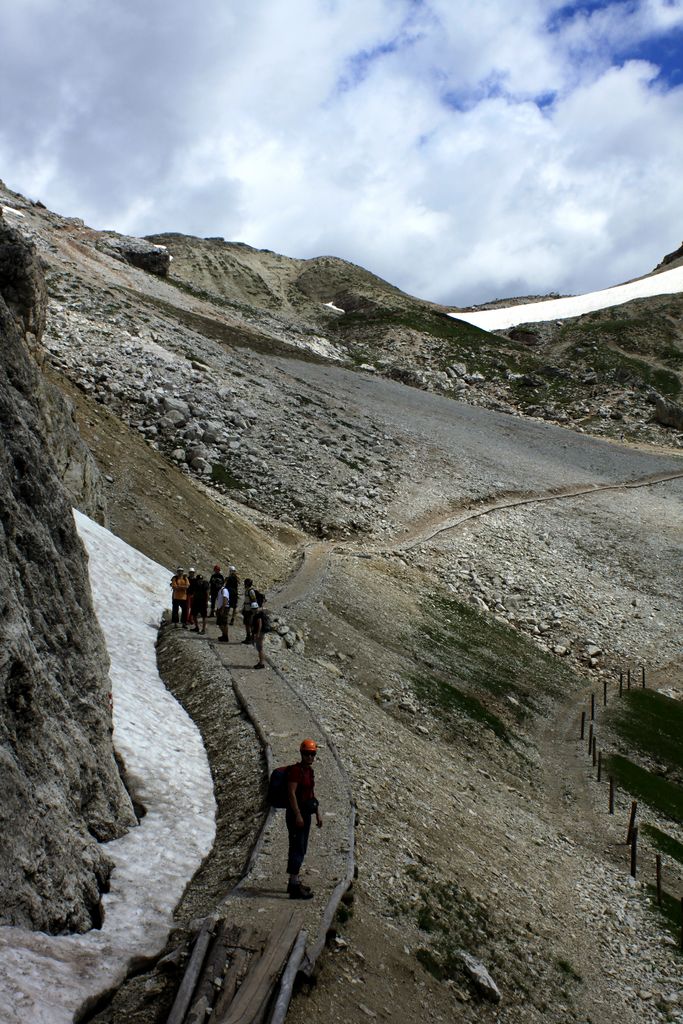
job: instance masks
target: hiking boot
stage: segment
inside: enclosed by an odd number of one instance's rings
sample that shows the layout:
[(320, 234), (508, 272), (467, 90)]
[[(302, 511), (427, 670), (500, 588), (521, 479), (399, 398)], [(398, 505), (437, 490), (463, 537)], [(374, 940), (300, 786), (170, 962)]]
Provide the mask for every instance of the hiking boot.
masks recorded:
[(265, 669), (266, 667), (266, 665), (264, 664), (258, 663), (253, 667), (256, 669)]
[(217, 638), (217, 642), (229, 643), (229, 639), (228, 638), (221, 635)]
[(243, 644), (251, 644), (252, 642), (251, 638), (246, 638), (242, 641), (240, 642)]
[(296, 884), (288, 883), (288, 894), (290, 899), (307, 900), (313, 898), (313, 893), (310, 888), (300, 883)]

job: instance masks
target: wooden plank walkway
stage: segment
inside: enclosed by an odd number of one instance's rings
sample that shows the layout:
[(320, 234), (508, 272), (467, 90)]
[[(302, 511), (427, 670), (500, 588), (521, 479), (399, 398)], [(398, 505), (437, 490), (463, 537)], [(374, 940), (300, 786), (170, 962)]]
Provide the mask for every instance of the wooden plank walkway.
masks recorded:
[[(332, 743), (306, 701), (305, 694), (270, 664), (266, 670), (255, 670), (256, 654), (252, 646), (240, 643), (244, 633), (233, 626), (229, 645), (210, 640), (216, 656), (216, 672), (225, 674), (225, 686), (232, 686), (261, 738), (269, 767), (298, 762), (300, 740), (309, 736), (317, 740), (316, 790), (323, 819), (323, 829), (312, 828), (302, 875), (315, 893), (309, 901), (291, 901), (287, 894), (287, 834), (283, 811), (270, 811), (243, 879), (228, 893), (200, 930), (168, 1024), (202, 1024), (206, 1019), (223, 1024), (276, 1024), (284, 1019), (295, 975), (300, 970), (309, 974), (322, 948), (341, 897), (351, 884), (354, 868), (353, 836), (355, 813), (349, 781)], [(191, 671), (192, 643), (187, 643), (188, 667)], [(214, 623), (207, 626), (213, 636)]]

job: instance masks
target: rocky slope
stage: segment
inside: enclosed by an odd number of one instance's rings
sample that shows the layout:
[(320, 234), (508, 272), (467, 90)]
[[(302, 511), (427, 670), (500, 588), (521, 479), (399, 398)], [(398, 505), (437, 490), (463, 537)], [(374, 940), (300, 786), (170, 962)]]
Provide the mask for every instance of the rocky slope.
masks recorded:
[[(653, 679), (679, 693), (680, 480), (653, 485), (651, 478), (679, 472), (678, 434), (653, 422), (654, 373), (677, 374), (678, 315), (656, 305), (619, 310), (619, 323), (638, 319), (640, 326), (611, 328), (613, 315), (536, 328), (534, 337), (493, 336), (446, 318), (444, 310), (408, 297), (359, 269), (330, 258), (301, 262), (217, 240), (158, 235), (148, 243), (173, 257), (169, 265), (142, 270), (130, 242), (94, 231), (5, 190), (0, 197), (46, 261), (49, 296), (46, 374), (70, 395), (83, 434), (102, 468), (111, 522), (119, 534), (167, 565), (235, 560), (267, 589), (292, 572), (304, 543), (320, 537), (303, 580), (289, 588), (284, 619), (305, 643), (269, 640), (272, 658), (313, 703), (349, 767), (360, 808), (358, 897), (315, 991), (296, 1005), (294, 1015), (314, 1020), (403, 1019), (660, 1022), (680, 1015), (674, 955), (647, 906), (645, 889), (625, 884), (624, 855), (573, 744), (579, 702), (620, 666), (646, 663)], [(502, 1004), (490, 1007), (452, 961), (456, 942), (487, 963), (502, 993)], [(125, 999), (102, 1012), (102, 1021), (162, 1021), (154, 981), (137, 979), (136, 1017)], [(578, 429), (642, 441), (610, 445), (579, 434)], [(517, 499), (526, 502), (470, 519), (468, 514)], [(191, 891), (194, 912), (207, 912), (200, 887)], [(592, 495), (568, 496), (593, 485), (613, 488)]]
[(43, 273), (32, 249), (0, 217), (0, 419), (3, 437), (0, 464), (0, 584), (4, 604), (0, 627), (0, 742), (3, 798), (0, 814), (0, 921), (51, 931), (84, 930), (98, 924), (100, 892), (106, 887), (110, 866), (103, 844), (136, 822), (115, 761), (111, 744), (106, 652), (90, 601), (86, 559), (72, 520), (71, 501), (79, 500), (91, 514), (102, 515), (102, 494), (92, 458), (81, 442), (60, 394), (42, 381), (36, 364), (45, 318), (46, 294)]

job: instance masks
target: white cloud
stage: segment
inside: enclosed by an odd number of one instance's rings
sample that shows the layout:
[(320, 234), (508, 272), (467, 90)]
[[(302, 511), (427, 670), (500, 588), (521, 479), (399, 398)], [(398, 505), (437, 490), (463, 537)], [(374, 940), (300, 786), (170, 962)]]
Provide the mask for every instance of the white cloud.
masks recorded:
[(125, 0), (101, 7), (22, 0), (13, 6), (0, 54), (0, 96), (14, 98), (0, 114), (0, 173), (9, 183), (91, 223), (135, 233), (169, 230), (234, 238), (302, 257), (331, 252), (364, 265), (407, 290), (443, 301), (476, 301), (504, 293), (586, 290), (644, 272), (679, 242), (682, 89), (667, 89), (651, 60), (623, 61), (625, 51), (683, 26), (683, 5), (655, 0), (613, 5), (552, 23), (561, 5), (537, 0), (343, 0), (256, 0), (225, 4), (210, 0), (191, 10), (179, 0), (152, 0), (144, 5)]

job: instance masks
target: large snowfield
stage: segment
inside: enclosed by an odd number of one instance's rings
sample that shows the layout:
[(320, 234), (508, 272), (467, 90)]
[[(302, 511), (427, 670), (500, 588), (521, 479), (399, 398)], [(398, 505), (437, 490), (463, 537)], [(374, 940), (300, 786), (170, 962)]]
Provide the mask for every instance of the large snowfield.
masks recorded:
[(565, 319), (621, 304), (635, 299), (665, 294), (673, 294), (683, 291), (683, 267), (679, 267), (611, 288), (582, 295), (472, 312), (459, 312), (450, 314), (453, 318), (464, 321), (488, 331), (503, 330), (521, 324)]
[(114, 707), (114, 746), (123, 757), (136, 797), (148, 811), (138, 826), (105, 847), (115, 864), (109, 893), (103, 897), (104, 921), (102, 929), (75, 936), (53, 936), (11, 927), (0, 928), (0, 1023), (12, 1024), (68, 1024), (82, 1003), (121, 982), (132, 959), (156, 954), (163, 946), (172, 923), (172, 913), (187, 883), (212, 846), (215, 833), (215, 802), (207, 757), (197, 727), (163, 685), (156, 668), (155, 642), (162, 611), (170, 605), (169, 571), (135, 550), (86, 517), (75, 511), (76, 524), (89, 556), (89, 572), (96, 612), (107, 642)]

